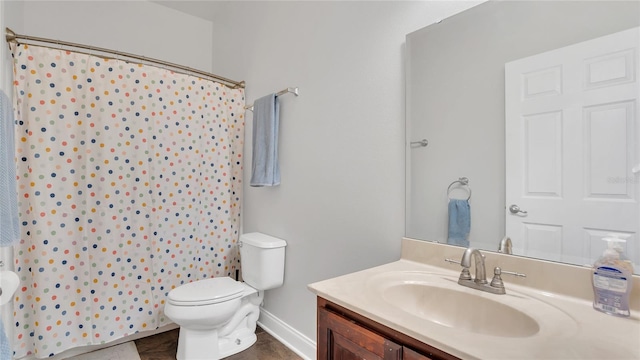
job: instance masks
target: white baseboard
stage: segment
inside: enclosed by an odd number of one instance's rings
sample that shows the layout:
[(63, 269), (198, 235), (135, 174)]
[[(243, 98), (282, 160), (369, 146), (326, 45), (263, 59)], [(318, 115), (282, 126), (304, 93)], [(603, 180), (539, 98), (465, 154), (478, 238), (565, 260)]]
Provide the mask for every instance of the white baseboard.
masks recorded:
[(263, 329), (298, 355), (307, 360), (316, 360), (316, 342), (310, 339), (278, 318), (261, 307), (258, 323), (262, 329)]

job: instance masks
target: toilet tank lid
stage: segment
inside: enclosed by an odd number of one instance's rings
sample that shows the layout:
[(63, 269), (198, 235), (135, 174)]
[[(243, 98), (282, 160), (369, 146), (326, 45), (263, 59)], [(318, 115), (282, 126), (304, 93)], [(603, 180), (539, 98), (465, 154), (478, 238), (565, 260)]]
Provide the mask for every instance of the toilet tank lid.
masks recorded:
[(281, 239), (277, 238), (261, 233), (257, 232), (242, 234), (240, 237), (240, 242), (257, 247), (262, 248), (278, 248), (286, 246), (286, 241)]

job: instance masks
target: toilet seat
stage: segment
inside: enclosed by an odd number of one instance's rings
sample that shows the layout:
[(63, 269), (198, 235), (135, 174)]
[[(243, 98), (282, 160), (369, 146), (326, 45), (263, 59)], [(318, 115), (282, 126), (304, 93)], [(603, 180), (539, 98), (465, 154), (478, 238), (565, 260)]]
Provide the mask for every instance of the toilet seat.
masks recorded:
[(228, 277), (220, 277), (196, 281), (182, 285), (170, 291), (168, 295), (168, 302), (173, 305), (180, 306), (197, 306), (214, 304), (224, 302), (238, 298), (243, 295), (244, 287), (241, 283)]

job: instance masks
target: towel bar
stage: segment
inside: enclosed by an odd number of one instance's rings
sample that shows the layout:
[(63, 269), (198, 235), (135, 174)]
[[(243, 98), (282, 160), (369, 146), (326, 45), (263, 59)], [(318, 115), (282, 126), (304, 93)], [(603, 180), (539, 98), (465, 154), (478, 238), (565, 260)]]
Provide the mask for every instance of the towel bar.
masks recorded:
[(421, 147), (425, 147), (428, 146), (428, 141), (427, 139), (423, 139), (419, 141), (415, 141), (411, 142), (410, 143), (411, 146), (418, 145)]
[[(290, 93), (294, 94), (295, 96), (299, 96), (299, 88), (297, 87), (289, 87), (277, 93), (276, 92), (276, 96), (280, 96), (285, 94)], [(243, 108), (246, 110), (254, 111), (253, 110), (253, 103), (252, 105), (248, 105)]]

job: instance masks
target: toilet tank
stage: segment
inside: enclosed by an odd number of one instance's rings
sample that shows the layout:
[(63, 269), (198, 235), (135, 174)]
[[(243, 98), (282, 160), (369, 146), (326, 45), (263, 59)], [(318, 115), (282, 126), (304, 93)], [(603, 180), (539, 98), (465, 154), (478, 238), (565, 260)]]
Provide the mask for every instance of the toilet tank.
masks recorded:
[(284, 279), (285, 249), (286, 241), (265, 234), (255, 232), (240, 235), (240, 249), (242, 277), (245, 283), (258, 290), (267, 290), (282, 286)]

